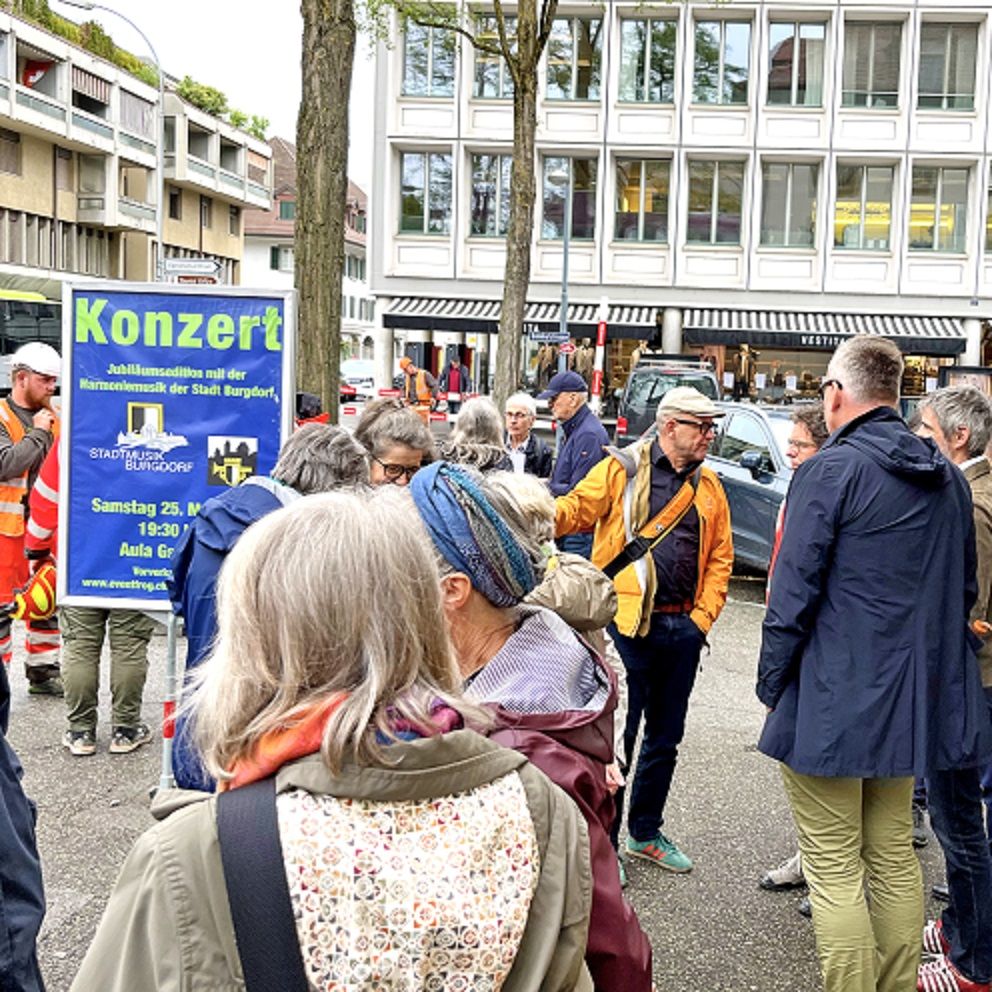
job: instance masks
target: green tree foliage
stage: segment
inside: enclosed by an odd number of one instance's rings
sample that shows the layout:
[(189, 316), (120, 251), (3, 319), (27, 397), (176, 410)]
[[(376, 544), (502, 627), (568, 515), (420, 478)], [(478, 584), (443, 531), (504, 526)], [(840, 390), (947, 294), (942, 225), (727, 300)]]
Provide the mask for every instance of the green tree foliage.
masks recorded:
[(221, 117), (228, 111), (227, 97), (224, 93), (213, 87), (197, 82), (187, 74), (176, 87), (176, 92), (182, 99), (196, 107), (214, 116)]
[(247, 129), (249, 134), (261, 140), (265, 141), (270, 122), (267, 118), (253, 115)]
[(244, 128), (248, 121), (248, 115), (239, 110), (233, 109), (228, 112), (228, 119), (231, 125), (240, 129)]

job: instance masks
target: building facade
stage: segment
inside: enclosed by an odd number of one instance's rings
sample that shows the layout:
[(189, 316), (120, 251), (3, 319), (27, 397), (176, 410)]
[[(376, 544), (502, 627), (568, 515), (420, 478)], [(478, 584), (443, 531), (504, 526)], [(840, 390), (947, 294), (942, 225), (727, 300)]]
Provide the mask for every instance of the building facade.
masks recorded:
[[(58, 309), (63, 281), (82, 277), (154, 281), (158, 256), (156, 205), (162, 196), (164, 257), (214, 258), (220, 282), (239, 283), (243, 249), (243, 209), (269, 206), (271, 190), (269, 145), (186, 103), (167, 88), (159, 135), (159, 89), (39, 27), (0, 11), (0, 354), (8, 351), (26, 337), (43, 336), (59, 340)], [(163, 141), (163, 176), (158, 171), (159, 141)]]
[[(651, 4), (608, 1), (594, 6), (560, 4), (540, 73), (535, 220), (528, 328), (557, 327), (566, 227), (568, 223), (569, 328), (575, 338), (595, 337), (597, 320), (605, 316), (612, 344), (606, 373), (623, 376), (637, 341), (652, 338), (667, 351), (703, 354), (726, 375), (742, 345), (757, 353), (758, 397), (772, 385), (812, 395), (833, 347), (852, 332), (881, 333), (897, 339), (911, 360), (906, 393), (932, 385), (942, 364), (982, 365), (985, 323), (992, 315), (992, 227), (990, 223), (990, 66), (992, 7), (980, 2), (866, 0)], [(512, 157), (512, 82), (503, 64), (444, 31), (413, 26), (391, 47), (379, 47), (377, 69), (372, 285), (383, 330), (431, 356), (457, 345), (478, 363), (495, 348)], [(493, 32), (493, 19), (480, 13), (478, 31)]]
[[(243, 283), (248, 286), (284, 289), (294, 288), (294, 237), (296, 210), (296, 149), (292, 143), (282, 138), (274, 138), (270, 141), (274, 176), (272, 205), (266, 210), (252, 209), (245, 213), (245, 245)], [(367, 273), (366, 228), (368, 216), (368, 199), (364, 191), (350, 181), (345, 217), (345, 263), (342, 286), (342, 317), (341, 324), (342, 358), (372, 359), (376, 351), (376, 332), (374, 318), (374, 302), (369, 292)], [(383, 347), (379, 330), (379, 351)]]

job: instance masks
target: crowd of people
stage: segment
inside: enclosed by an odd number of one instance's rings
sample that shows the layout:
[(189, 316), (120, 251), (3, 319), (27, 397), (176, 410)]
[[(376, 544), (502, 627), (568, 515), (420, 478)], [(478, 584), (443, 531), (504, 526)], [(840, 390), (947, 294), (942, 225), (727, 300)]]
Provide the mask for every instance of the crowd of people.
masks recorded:
[[(463, 398), (452, 434), (437, 443), (421, 417), (420, 385), (407, 368), (412, 395), (369, 402), (354, 430), (306, 422), (287, 440), (269, 477), (253, 477), (205, 503), (174, 549), (169, 593), (188, 635), (185, 683), (172, 759), (177, 788), (154, 796), (155, 824), (129, 854), (73, 989), (301, 989), (363, 988), (652, 991), (652, 946), (624, 892), (628, 857), (680, 875), (693, 870), (692, 856), (674, 838), (665, 814), (701, 655), (725, 602), (734, 558), (729, 503), (718, 478), (703, 462), (724, 409), (691, 387), (673, 387), (660, 400), (654, 430), (628, 448), (612, 448), (577, 372), (550, 375), (543, 395), (562, 430), (557, 458), (534, 433), (535, 400), (516, 393), (501, 413), (488, 397)], [(822, 404), (796, 407), (787, 453), (795, 473), (777, 523), (756, 689), (768, 712), (758, 748), (778, 763), (798, 834), (798, 852), (759, 883), (768, 890), (806, 885), (826, 992), (988, 992), (992, 978), (992, 862), (983, 806), (992, 798), (992, 473), (986, 451), (992, 436), (992, 403), (974, 387), (948, 387), (927, 397), (914, 430), (897, 415), (903, 359), (888, 340), (858, 336), (837, 348), (821, 388)], [(144, 629), (121, 612), (62, 610), (68, 753), (81, 758), (96, 751), (96, 684), (105, 627), (112, 643), (113, 753), (132, 751), (151, 736), (139, 718), (148, 651)], [(0, 797), (6, 833), (0, 844), (0, 893), (10, 955), (0, 958), (0, 988), (41, 990), (34, 944), (45, 906), (29, 804), (19, 786), (17, 758), (0, 735)], [(20, 554), (55, 555), (51, 515), (58, 496), (57, 419), (38, 419), (55, 376), (16, 361), (10, 406), (24, 430), (10, 429), (0, 409), (0, 465), (16, 465), (32, 514), (21, 519)], [(921, 872), (913, 850), (913, 797), (924, 801), (947, 863), (948, 905), (939, 920), (924, 921)], [(0, 731), (5, 730), (9, 683), (0, 665)]]

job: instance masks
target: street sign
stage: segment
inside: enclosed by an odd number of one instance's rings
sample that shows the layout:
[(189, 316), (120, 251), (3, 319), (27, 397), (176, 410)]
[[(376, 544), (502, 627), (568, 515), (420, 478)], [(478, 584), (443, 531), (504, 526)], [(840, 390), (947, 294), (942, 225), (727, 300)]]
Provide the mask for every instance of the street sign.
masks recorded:
[(164, 271), (166, 275), (175, 276), (218, 276), (221, 267), (219, 262), (212, 258), (165, 258), (164, 263)]
[(569, 336), (568, 332), (562, 333), (560, 329), (546, 328), (529, 324), (527, 328), (527, 336), (532, 342), (556, 344), (561, 344), (569, 340)]
[(349, 416), (357, 416), (357, 406), (348, 405), (341, 408), (342, 415)]
[(573, 341), (563, 341), (559, 347), (559, 353), (567, 355), (576, 352), (576, 347)]
[(397, 397), (401, 396), (401, 392), (399, 389), (387, 388), (378, 389), (378, 395), (383, 398), (390, 397)]
[(183, 284), (202, 285), (214, 285), (218, 283), (218, 279), (214, 276), (198, 275), (178, 275), (176, 278), (177, 283)]

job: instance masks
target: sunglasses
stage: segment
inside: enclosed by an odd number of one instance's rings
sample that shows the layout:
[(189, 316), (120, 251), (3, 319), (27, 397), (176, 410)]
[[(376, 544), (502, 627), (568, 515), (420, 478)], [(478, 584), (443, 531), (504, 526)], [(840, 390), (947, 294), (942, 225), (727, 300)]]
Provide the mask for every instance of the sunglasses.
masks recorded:
[(387, 480), (394, 482), (398, 481), (401, 477), (405, 476), (408, 483), (419, 469), (420, 466), (406, 466), (393, 463), (388, 463), (384, 462), (376, 456), (372, 455), (372, 459), (380, 465)]

